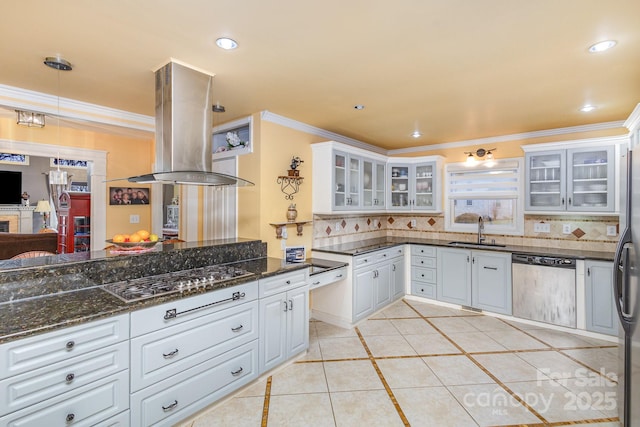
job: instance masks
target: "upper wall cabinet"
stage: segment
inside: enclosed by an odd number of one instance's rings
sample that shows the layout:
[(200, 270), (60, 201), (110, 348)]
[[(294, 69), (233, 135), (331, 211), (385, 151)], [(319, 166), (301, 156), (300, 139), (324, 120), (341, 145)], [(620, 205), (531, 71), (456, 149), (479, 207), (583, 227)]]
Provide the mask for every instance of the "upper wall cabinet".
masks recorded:
[(385, 195), (386, 157), (334, 142), (312, 144), (313, 158), (312, 176), (313, 180), (313, 213), (331, 213), (335, 211), (360, 211), (385, 210)]
[(616, 195), (617, 169), (617, 147), (612, 143), (601, 143), (597, 145), (578, 148), (559, 148), (547, 151), (528, 151), (528, 147), (524, 147), (526, 160), (526, 212), (585, 212), (592, 213), (617, 211)]
[(398, 211), (440, 211), (441, 200), (440, 183), (439, 179), (441, 172), (440, 160), (430, 156), (431, 161), (424, 161), (426, 158), (421, 158), (419, 163), (407, 163), (407, 159), (390, 159), (387, 168), (389, 186), (388, 191), (389, 210)]

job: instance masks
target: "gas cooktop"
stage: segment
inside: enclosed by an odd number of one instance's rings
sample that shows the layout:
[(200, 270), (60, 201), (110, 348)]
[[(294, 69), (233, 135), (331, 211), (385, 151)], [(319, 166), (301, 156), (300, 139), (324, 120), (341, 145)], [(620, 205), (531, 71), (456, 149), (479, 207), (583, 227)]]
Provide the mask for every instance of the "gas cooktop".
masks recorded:
[(174, 293), (201, 290), (205, 290), (212, 285), (233, 279), (249, 276), (254, 274), (238, 267), (223, 265), (217, 265), (157, 275), (111, 283), (103, 286), (104, 290), (126, 302), (133, 302)]

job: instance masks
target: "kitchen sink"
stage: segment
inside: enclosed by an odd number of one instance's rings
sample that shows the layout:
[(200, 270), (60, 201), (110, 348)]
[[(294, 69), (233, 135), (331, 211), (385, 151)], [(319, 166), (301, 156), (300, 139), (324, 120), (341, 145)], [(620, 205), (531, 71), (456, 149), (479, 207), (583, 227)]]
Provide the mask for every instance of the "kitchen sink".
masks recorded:
[(454, 241), (447, 244), (450, 246), (468, 247), (477, 248), (481, 248), (485, 247), (492, 248), (490, 247), (499, 248), (503, 248), (507, 246), (503, 244), (489, 243), (476, 243), (468, 242)]

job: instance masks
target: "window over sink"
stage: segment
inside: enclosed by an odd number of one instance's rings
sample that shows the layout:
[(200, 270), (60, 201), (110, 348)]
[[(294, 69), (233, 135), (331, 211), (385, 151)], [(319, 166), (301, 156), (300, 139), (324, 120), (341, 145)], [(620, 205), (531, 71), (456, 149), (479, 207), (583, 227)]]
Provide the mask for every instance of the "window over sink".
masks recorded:
[(482, 216), (486, 233), (522, 235), (524, 231), (522, 172), (522, 159), (505, 159), (493, 162), (493, 167), (488, 167), (483, 164), (469, 167), (465, 163), (451, 164), (447, 165), (445, 173), (445, 190), (448, 207), (445, 211), (445, 231), (476, 232), (478, 225), (478, 218)]

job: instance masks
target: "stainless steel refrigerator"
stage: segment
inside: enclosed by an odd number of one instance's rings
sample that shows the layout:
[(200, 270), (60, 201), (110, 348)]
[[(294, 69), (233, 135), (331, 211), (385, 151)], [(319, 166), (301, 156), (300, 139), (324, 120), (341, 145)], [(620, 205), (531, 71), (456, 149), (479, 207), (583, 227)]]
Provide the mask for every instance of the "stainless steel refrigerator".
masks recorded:
[(619, 378), (618, 395), (618, 410), (622, 426), (640, 426), (640, 332), (638, 328), (638, 312), (640, 305), (640, 294), (639, 290), (640, 278), (640, 146), (634, 150), (628, 151), (623, 155), (621, 166), (626, 163), (621, 180), (621, 192), (620, 239), (617, 246), (614, 264), (614, 294), (616, 306), (621, 323), (619, 341), (619, 372), (624, 374)]

